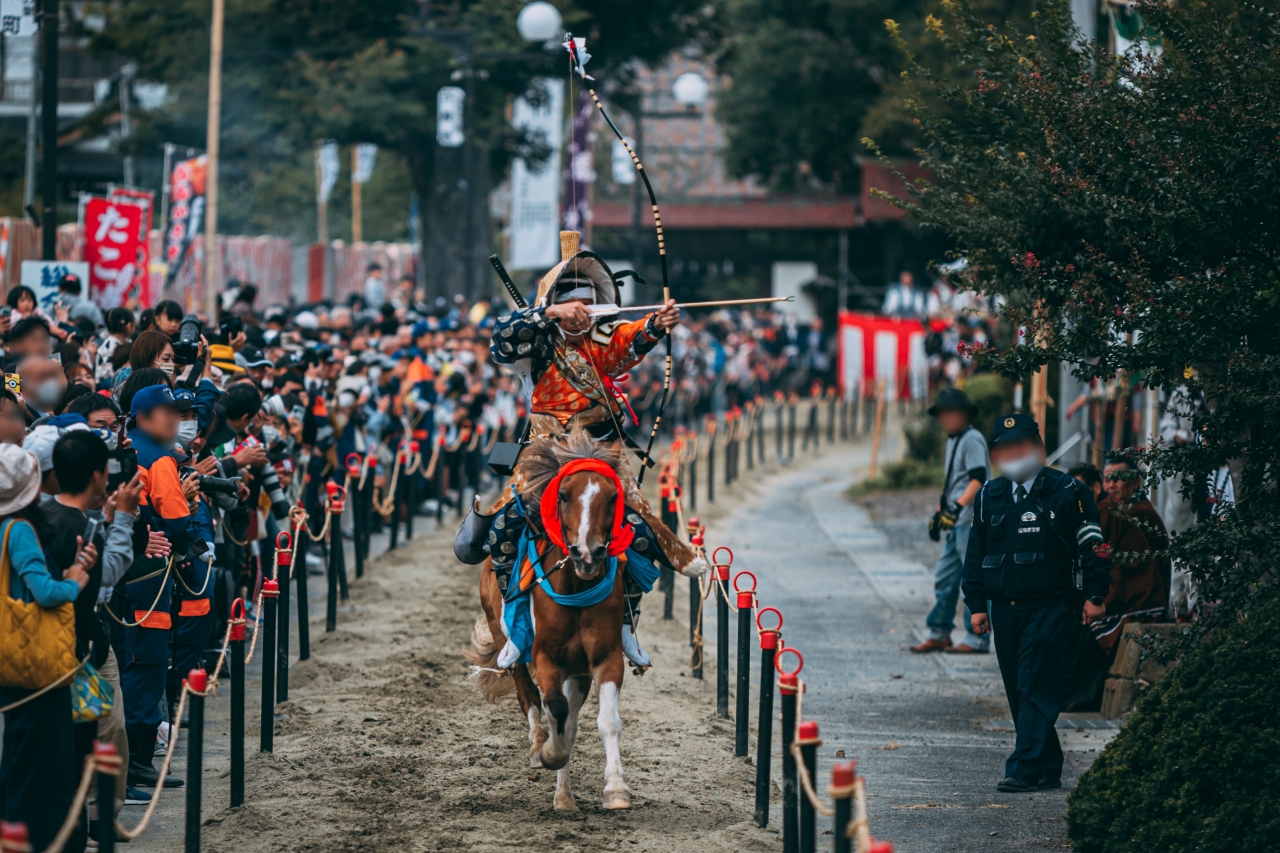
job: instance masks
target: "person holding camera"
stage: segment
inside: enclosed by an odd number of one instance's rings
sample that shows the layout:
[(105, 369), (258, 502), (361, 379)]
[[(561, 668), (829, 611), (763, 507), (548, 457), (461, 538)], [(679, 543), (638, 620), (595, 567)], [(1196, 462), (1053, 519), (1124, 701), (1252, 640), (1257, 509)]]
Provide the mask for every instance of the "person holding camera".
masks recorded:
[[(197, 474), (182, 479), (174, 450), (180, 421), (177, 403), (168, 384), (152, 384), (137, 388), (132, 380), (146, 381), (149, 372), (137, 371), (122, 390), (122, 399), (128, 394), (131, 427), (128, 432), (144, 487), (141, 497), (140, 520), (165, 534), (173, 553), (169, 559), (144, 556), (136, 560), (126, 579), (124, 596), (126, 608), (121, 679), (125, 697), (126, 728), (130, 749), (128, 783), (137, 787), (153, 787), (160, 777), (153, 765), (157, 729), (162, 721), (159, 704), (164, 693), (169, 660), (169, 640), (173, 624), (170, 608), (174, 581), (173, 562), (187, 562), (193, 538), (191, 502), (198, 487)], [(183, 781), (170, 776), (165, 784), (177, 788)]]

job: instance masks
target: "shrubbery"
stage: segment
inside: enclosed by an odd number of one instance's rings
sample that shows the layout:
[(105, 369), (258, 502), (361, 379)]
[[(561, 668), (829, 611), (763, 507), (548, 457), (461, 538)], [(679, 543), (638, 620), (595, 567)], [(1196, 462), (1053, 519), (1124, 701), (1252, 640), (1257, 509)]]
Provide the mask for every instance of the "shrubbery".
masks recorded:
[(1069, 832), (1075, 853), (1260, 853), (1280, 849), (1280, 673), (1280, 600), (1272, 600), (1198, 645), (1138, 704), (1137, 710), (1069, 796)]

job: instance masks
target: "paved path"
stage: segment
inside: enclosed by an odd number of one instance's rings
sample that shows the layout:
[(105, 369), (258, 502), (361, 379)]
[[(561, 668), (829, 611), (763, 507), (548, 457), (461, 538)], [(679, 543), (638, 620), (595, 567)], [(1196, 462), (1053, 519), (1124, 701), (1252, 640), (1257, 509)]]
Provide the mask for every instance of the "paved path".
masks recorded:
[[(818, 776), (824, 788), (836, 750), (842, 748), (868, 778), (873, 831), (904, 851), (997, 850), (1061, 850), (1065, 845), (1065, 791), (1016, 796), (995, 792), (1012, 739), (995, 656), (912, 655), (906, 647), (921, 637), (925, 615), (932, 604), (932, 570), (892, 547), (888, 538), (843, 491), (864, 474), (867, 452), (864, 444), (826, 449), (822, 460), (797, 460), (796, 469), (777, 475), (757, 496), (717, 523), (715, 541), (732, 541), (737, 556), (734, 567), (758, 573), (762, 606), (777, 606), (785, 615), (784, 639), (806, 655), (804, 717), (819, 721), (824, 742)], [(1059, 728), (1068, 757), (1064, 780), (1068, 789), (1114, 730), (1081, 720), (1078, 729)]]

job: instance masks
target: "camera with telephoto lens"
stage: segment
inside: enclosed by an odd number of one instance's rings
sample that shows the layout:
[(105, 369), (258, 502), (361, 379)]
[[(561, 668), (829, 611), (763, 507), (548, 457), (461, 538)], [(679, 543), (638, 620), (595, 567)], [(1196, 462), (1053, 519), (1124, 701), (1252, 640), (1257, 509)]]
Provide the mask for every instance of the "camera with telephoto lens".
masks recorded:
[[(204, 475), (197, 475), (200, 491), (209, 494), (218, 494), (235, 495), (241, 482), (241, 477), (222, 478)], [(192, 474), (196, 474), (196, 469), (189, 466), (184, 466), (179, 469), (180, 477), (185, 479)]]
[(188, 314), (183, 319), (180, 325), (178, 341), (173, 344), (174, 356), (174, 363), (181, 365), (187, 365), (194, 364), (198, 358), (202, 331), (201, 324), (196, 314)]

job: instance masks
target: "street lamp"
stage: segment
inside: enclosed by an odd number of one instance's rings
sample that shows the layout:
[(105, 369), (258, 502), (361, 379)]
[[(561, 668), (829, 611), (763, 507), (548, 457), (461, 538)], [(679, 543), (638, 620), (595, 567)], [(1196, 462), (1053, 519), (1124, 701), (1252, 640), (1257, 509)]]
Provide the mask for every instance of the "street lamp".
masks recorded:
[(557, 8), (544, 0), (538, 0), (525, 5), (518, 15), (516, 24), (520, 37), (530, 43), (544, 43), (556, 40), (562, 33), (562, 17)]
[(709, 84), (702, 76), (694, 72), (687, 72), (677, 77), (672, 86), (672, 95), (676, 102), (691, 110), (696, 110), (705, 105), (709, 94)]

